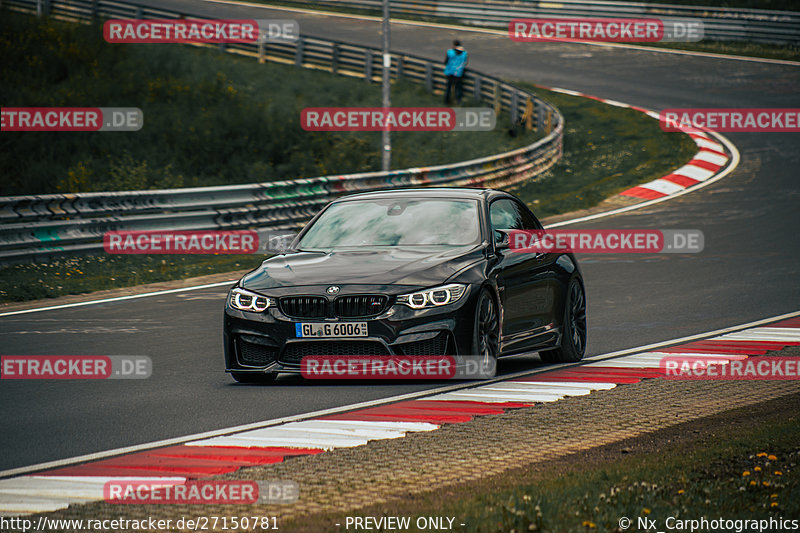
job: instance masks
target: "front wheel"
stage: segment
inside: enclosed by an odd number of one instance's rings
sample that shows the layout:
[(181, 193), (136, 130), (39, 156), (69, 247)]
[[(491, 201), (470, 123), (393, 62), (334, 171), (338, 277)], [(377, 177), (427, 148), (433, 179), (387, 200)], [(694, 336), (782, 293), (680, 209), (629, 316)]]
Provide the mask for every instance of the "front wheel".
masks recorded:
[(231, 374), (235, 381), (244, 384), (266, 384), (274, 382), (277, 376), (277, 373), (264, 373), (242, 372), (232, 372)]
[(587, 335), (586, 312), (586, 301), (583, 286), (577, 278), (573, 278), (568, 285), (564, 321), (562, 326), (563, 332), (560, 346), (554, 349), (538, 352), (543, 362), (554, 363), (575, 362), (581, 360), (585, 352)]
[(489, 364), (496, 360), (499, 352), (499, 316), (494, 299), (488, 289), (484, 288), (480, 292), (476, 306), (475, 319), (473, 333), (473, 340), (472, 355), (477, 355), (482, 356), (484, 364)]

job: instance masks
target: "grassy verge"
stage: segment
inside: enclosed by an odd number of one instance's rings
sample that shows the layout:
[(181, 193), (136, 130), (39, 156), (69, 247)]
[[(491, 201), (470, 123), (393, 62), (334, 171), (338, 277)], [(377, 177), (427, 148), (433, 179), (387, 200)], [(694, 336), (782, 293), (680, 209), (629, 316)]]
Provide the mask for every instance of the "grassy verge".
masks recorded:
[(631, 187), (663, 176), (689, 160), (696, 152), (696, 145), (686, 134), (663, 132), (657, 121), (635, 110), (616, 107), (585, 98), (566, 95), (538, 89), (520, 82), (521, 87), (532, 90), (558, 107), (564, 116), (566, 124), (563, 158), (552, 169), (535, 180), (518, 186), (512, 191), (526, 201), (540, 218), (594, 206), (609, 196)]
[[(567, 125), (564, 159), (544, 176), (515, 190), (541, 217), (593, 206), (607, 197), (628, 187), (660, 177), (688, 160), (696, 148), (687, 135), (661, 132), (657, 122), (635, 111), (613, 107), (591, 100), (527, 87), (555, 104), (565, 116)], [(36, 264), (20, 264), (0, 267), (0, 302), (21, 301), (75, 294), (256, 267), (263, 256), (215, 256), (83, 256)], [(332, 86), (334, 100), (346, 97), (336, 91), (352, 90), (351, 98), (379, 98), (378, 89), (365, 83), (279, 65), (257, 65), (253, 61), (227, 56), (214, 51), (170, 47), (164, 50), (151, 48), (147, 54), (176, 54), (195, 69), (224, 69), (225, 80), (239, 93), (257, 94), (271, 101), (273, 87), (262, 78), (271, 74), (285, 76), (290, 87), (288, 99), (301, 101), (303, 105), (322, 105), (318, 94), (300, 86)], [(490, 135), (483, 132), (397, 134), (394, 138), (394, 158), (397, 166), (420, 166), (500, 152), (533, 141), (531, 136), (509, 137), (501, 127)], [(119, 152), (125, 160), (114, 164), (118, 172), (109, 174), (111, 182), (94, 180), (100, 170), (69, 175), (88, 188), (113, 189), (145, 188), (156, 185), (170, 173), (147, 172), (171, 167), (133, 155), (131, 146)], [(417, 87), (400, 83), (393, 89), (396, 105), (438, 104), (438, 98), (424, 93)], [(313, 144), (312, 149), (321, 170), (332, 173), (341, 168), (331, 158), (347, 156), (337, 152), (336, 142), (330, 139), (321, 145)], [(168, 124), (159, 125), (142, 157), (158, 152), (151, 147), (167, 140), (175, 133)], [(24, 143), (11, 153), (33, 154), (31, 168), (36, 168), (36, 150), (31, 153)], [(46, 31), (81, 32), (81, 27), (55, 25)], [(264, 174), (245, 172), (246, 181), (264, 181)], [(363, 142), (360, 137), (343, 134), (346, 141), (357, 147)], [(170, 185), (209, 184), (197, 178)], [(130, 102), (100, 100), (100, 105), (130, 105)], [(84, 142), (75, 135), (63, 134), (67, 143)], [(107, 135), (109, 142), (117, 142), (117, 137), (137, 134), (116, 133)], [(284, 97), (276, 96), (271, 106), (286, 104)], [(299, 146), (293, 145), (285, 155), (290, 159)], [(81, 190), (80, 186), (70, 182), (67, 191)], [(323, 105), (345, 105), (353, 101), (338, 101)], [(167, 106), (160, 110), (165, 113), (178, 113)], [(44, 149), (47, 145), (26, 134)], [(176, 106), (190, 105), (177, 98)], [(13, 169), (7, 169), (5, 175), (14, 176)], [(166, 130), (164, 139), (160, 138), (162, 127)], [(208, 113), (224, 113), (223, 108)], [(195, 70), (192, 77), (203, 77)]]
[[(144, 127), (138, 132), (58, 133), (4, 132), (0, 140), (0, 195), (144, 189), (235, 184), (380, 170), (380, 132), (305, 132), (298, 117), (305, 107), (380, 106), (381, 88), (363, 81), (277, 63), (258, 64), (255, 59), (233, 56), (214, 49), (174, 45), (115, 45), (104, 42), (101, 27), (36, 18), (3, 10), (0, 20), (0, 104), (10, 107), (140, 107), (144, 112)], [(509, 136), (502, 127), (492, 132), (409, 132), (393, 134), (393, 168), (403, 168), (450, 163), (509, 150), (533, 142), (535, 135)], [(393, 106), (441, 106), (441, 97), (427, 93), (422, 86), (403, 80), (392, 87)], [(508, 116), (500, 116), (497, 124), (508, 124)]]
[[(686, 134), (663, 132), (656, 121), (636, 111), (611, 106), (589, 99), (569, 96), (527, 87), (554, 104), (564, 113), (567, 126), (563, 161), (537, 180), (513, 189), (541, 217), (594, 206), (607, 197), (636, 184), (658, 178), (687, 161), (696, 151), (695, 145)], [(37, 264), (22, 264), (0, 267), (0, 302), (20, 301), (87, 292), (248, 268), (257, 266), (264, 257), (248, 256), (199, 256), (192, 256), (109, 256), (85, 256)]]
[(84, 293), (201, 276), (210, 274), (255, 268), (263, 260), (263, 256), (245, 255), (87, 255), (52, 260), (46, 263), (24, 263), (0, 267), (0, 303), (32, 300)]
[[(349, 515), (368, 516), (411, 516), (412, 532), (415, 517), (435, 516), (456, 517), (456, 523), (465, 523), (458, 531), (503, 532), (555, 532), (690, 531), (690, 525), (681, 526), (676, 520), (721, 518), (738, 522), (738, 526), (695, 528), (694, 531), (759, 531), (744, 520), (798, 520), (800, 511), (800, 428), (797, 411), (798, 397), (793, 395), (788, 406), (782, 398), (754, 409), (750, 408), (724, 413), (664, 430), (636, 441), (636, 452), (620, 443), (488, 479), (418, 496), (407, 496), (396, 502), (361, 509)], [(340, 530), (331, 524), (345, 523), (343, 516), (333, 514), (299, 519), (283, 526), (298, 531)], [(628, 528), (620, 527), (622, 517), (632, 520)], [(781, 529), (773, 524), (760, 530), (777, 531)], [(652, 520), (653, 528), (643, 527), (646, 519)]]

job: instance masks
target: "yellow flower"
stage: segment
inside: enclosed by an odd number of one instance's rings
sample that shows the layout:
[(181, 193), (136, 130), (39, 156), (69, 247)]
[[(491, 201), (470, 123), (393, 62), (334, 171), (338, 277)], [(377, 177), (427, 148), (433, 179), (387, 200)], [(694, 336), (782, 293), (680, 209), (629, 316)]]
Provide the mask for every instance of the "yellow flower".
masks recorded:
[(744, 471), (742, 475), (742, 476), (747, 477), (745, 476), (750, 476), (750, 472), (748, 471)]
[(776, 471), (773, 473), (777, 476), (782, 476), (782, 472), (780, 471)]
[(643, 508), (643, 514), (648, 515), (651, 513), (651, 510), (647, 508)]
[(753, 486), (757, 485), (756, 481), (750, 481), (749, 485), (752, 486)]
[(596, 527), (596, 524), (588, 520), (586, 520), (582, 522), (582, 526), (587, 527), (591, 529)]
[(778, 502), (771, 502), (770, 507), (777, 507), (779, 505)]
[(775, 455), (769, 454), (767, 458), (771, 461), (777, 460), (777, 457)]
[(754, 471), (759, 472), (762, 470), (760, 466), (755, 466), (754, 469)]
[(767, 457), (768, 455), (768, 454), (764, 452), (761, 452), (757, 454), (757, 457)]
[(777, 498), (778, 496), (778, 495), (776, 492), (775, 494), (771, 494), (771, 496), (769, 496), (773, 499)]
[(684, 494), (685, 491), (683, 489), (681, 489), (679, 490), (678, 491), (679, 496), (680, 494)]
[(764, 486), (769, 486), (769, 482), (767, 481), (763, 481), (762, 484)]

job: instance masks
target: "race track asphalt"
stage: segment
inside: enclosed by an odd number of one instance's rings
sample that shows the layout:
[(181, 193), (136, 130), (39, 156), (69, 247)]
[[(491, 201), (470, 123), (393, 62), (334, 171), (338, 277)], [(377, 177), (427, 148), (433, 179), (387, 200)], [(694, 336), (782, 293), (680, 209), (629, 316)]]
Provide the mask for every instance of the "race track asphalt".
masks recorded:
[[(219, 288), (0, 318), (0, 355), (150, 355), (155, 370), (148, 381), (2, 381), (0, 389), (0, 470), (394, 395), (436, 386), (430, 383), (311, 384), (289, 377), (270, 387), (238, 386), (222, 371), (221, 330), (223, 288)], [(575, 226), (583, 228), (644, 228), (699, 229), (705, 233), (705, 251), (696, 255), (592, 255), (581, 260), (588, 290), (589, 354), (598, 354), (720, 328), (797, 310), (800, 305), (800, 175), (800, 138), (796, 134), (742, 133), (727, 135), (741, 152), (741, 164), (730, 176), (699, 191), (648, 208)], [(438, 59), (454, 37), (460, 38), (472, 54), (469, 67), (504, 78), (566, 88), (658, 110), (670, 107), (798, 107), (799, 66), (575, 44), (515, 43), (503, 35), (402, 24), (392, 24), (392, 49)], [(303, 34), (379, 46), (378, 22), (184, 0), (149, 1), (144, 3), (219, 18), (295, 18)], [(538, 365), (535, 355), (501, 362), (501, 373)]]

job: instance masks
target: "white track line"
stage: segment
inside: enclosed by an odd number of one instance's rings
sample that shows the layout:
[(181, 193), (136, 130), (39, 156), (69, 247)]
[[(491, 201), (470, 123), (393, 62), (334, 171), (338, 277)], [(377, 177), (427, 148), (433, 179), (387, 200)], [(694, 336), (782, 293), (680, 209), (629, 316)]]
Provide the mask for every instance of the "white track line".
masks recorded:
[(0, 313), (0, 317), (11, 316), (43, 311), (47, 311), (77, 307), (135, 299), (154, 296), (184, 292), (204, 289), (225, 286), (231, 286), (237, 282), (236, 280), (222, 282), (167, 290), (116, 297), (65, 304), (46, 307)]

